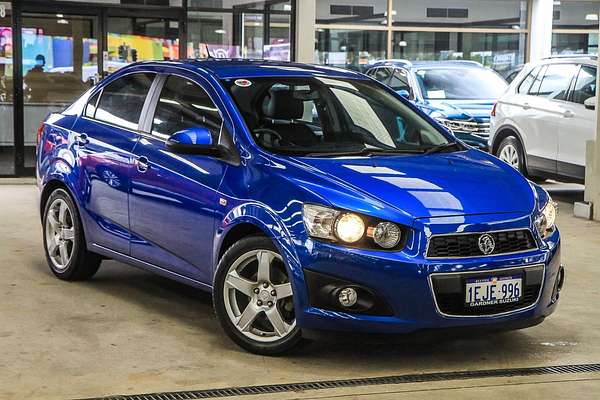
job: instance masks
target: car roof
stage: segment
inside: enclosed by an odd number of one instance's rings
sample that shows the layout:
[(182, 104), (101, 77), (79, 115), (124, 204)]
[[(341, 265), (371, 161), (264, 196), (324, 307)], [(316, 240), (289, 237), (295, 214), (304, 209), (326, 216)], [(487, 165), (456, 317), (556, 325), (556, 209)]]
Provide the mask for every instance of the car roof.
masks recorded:
[(465, 68), (486, 68), (476, 61), (464, 60), (454, 60), (432, 61), (413, 61), (398, 59), (391, 59), (389, 60), (383, 60), (372, 64), (371, 68), (386, 66), (391, 66), (402, 67), (410, 69), (416, 69), (425, 68), (429, 69), (438, 68), (456, 67)]
[(367, 79), (363, 74), (356, 72), (335, 67), (279, 61), (240, 59), (218, 59), (193, 59), (173, 61), (152, 61), (137, 63), (132, 65), (142, 65), (146, 64), (161, 65), (171, 65), (202, 72), (212, 75), (219, 79), (269, 77), (291, 77), (322, 76), (357, 79)]

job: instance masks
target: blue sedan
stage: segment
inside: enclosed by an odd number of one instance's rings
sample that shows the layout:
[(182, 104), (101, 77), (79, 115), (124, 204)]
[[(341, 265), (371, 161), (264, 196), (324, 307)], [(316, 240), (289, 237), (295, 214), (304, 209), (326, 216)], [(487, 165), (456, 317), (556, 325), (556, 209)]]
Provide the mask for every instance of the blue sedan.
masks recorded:
[(215, 312), (222, 327), (232, 340), (248, 351), (269, 355), (285, 352), (316, 332), (404, 333), (427, 329), (484, 326), (498, 331), (536, 325), (555, 310), (565, 273), (560, 261), (560, 236), (555, 224), (556, 206), (544, 190), (495, 157), (466, 146), (393, 90), (357, 72), (298, 64), (236, 60), (141, 62), (124, 68), (91, 89), (63, 112), (50, 115), (38, 129), (37, 171), (45, 253), (51, 271), (62, 280), (87, 280), (95, 274), (103, 259), (111, 258), (213, 293)]

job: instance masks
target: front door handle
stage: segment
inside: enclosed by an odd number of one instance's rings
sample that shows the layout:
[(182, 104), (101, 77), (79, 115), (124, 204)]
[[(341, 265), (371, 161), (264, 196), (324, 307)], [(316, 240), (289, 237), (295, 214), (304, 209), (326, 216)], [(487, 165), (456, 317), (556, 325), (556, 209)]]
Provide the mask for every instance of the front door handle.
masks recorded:
[(149, 168), (149, 161), (147, 157), (143, 156), (141, 156), (136, 160), (136, 164), (137, 170), (141, 173), (146, 173)]
[(563, 113), (563, 117), (566, 118), (572, 118), (576, 115), (570, 110), (565, 110)]
[(530, 104), (528, 103), (523, 103), (522, 106), (522, 108), (526, 110), (531, 108)]
[(89, 143), (89, 139), (87, 134), (83, 133), (79, 134), (76, 134), (74, 137), (74, 144), (80, 147), (84, 147)]

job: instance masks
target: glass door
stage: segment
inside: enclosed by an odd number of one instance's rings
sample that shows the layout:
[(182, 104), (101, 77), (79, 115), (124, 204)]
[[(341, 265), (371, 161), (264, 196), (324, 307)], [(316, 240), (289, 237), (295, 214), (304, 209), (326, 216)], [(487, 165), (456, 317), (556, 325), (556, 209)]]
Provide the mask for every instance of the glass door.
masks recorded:
[(132, 62), (150, 60), (167, 60), (179, 58), (179, 20), (175, 18), (123, 16), (109, 16), (107, 30), (107, 50), (104, 56), (104, 73), (111, 73)]
[(95, 83), (99, 79), (98, 62), (98, 18), (93, 16), (41, 13), (23, 13), (22, 24), (22, 50), (24, 121), (24, 167), (35, 167), (36, 132), (40, 124), (49, 113), (62, 111)]
[(11, 12), (11, 4), (7, 2), (0, 2), (0, 122), (0, 159), (0, 175), (13, 175), (15, 172), (15, 156), (14, 133), (13, 110), (13, 52)]

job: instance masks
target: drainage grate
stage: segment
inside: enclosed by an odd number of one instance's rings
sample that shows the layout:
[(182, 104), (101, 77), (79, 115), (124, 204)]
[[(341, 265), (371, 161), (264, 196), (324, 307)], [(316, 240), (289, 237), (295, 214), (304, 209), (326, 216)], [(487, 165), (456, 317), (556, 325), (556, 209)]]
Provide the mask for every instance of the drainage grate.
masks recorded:
[(437, 381), (524, 376), (556, 374), (600, 372), (600, 364), (596, 364), (586, 364), (540, 367), (505, 369), (415, 374), (380, 377), (324, 381), (240, 387), (174, 392), (168, 392), (151, 394), (125, 395), (110, 396), (86, 400), (191, 400), (212, 398), (292, 392), (375, 385), (430, 382)]

